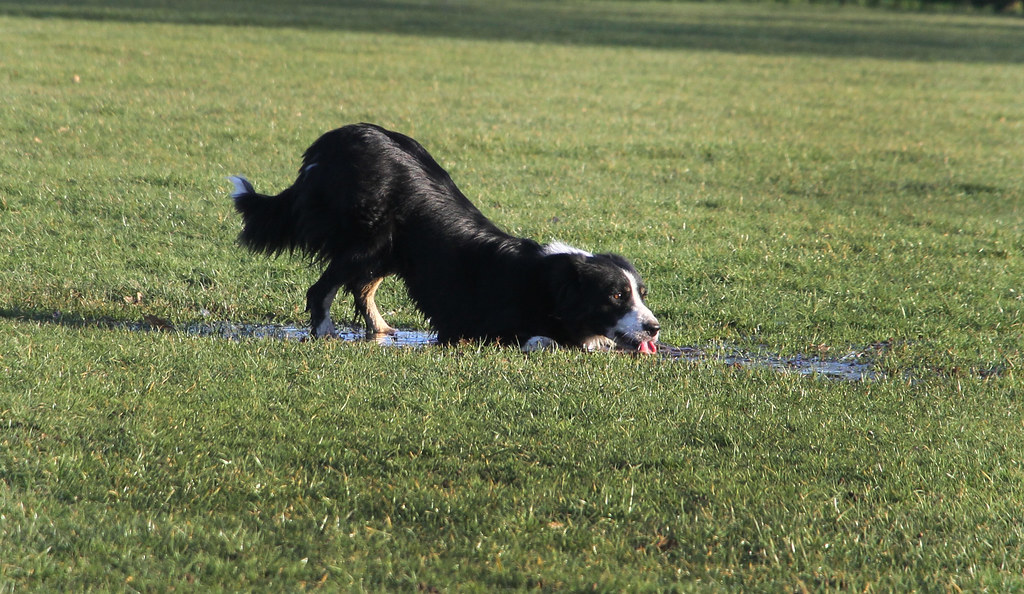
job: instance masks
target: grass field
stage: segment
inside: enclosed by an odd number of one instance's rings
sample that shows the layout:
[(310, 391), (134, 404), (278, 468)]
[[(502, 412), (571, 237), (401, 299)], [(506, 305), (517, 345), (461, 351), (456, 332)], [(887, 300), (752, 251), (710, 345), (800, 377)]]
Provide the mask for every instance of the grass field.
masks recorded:
[[(0, 0), (0, 590), (332, 589), (457, 590), (1008, 590), (1024, 588), (1024, 382), (1021, 374), (1024, 274), (1024, 19), (875, 12), (849, 7), (621, 2), (323, 2), (107, 0), (76, 3)], [(487, 215), (516, 234), (624, 253), (643, 271), (668, 344), (826, 357), (867, 349), (880, 380), (844, 383), (754, 367), (569, 352), (524, 354), (493, 347), (386, 349), (366, 343), (232, 340), (138, 327), (232, 322), (302, 325), (304, 291), (318, 273), (299, 260), (257, 258), (238, 249), (226, 175), (243, 173), (268, 194), (291, 183), (303, 149), (325, 130), (354, 121), (374, 121), (420, 139)], [(398, 282), (389, 282), (378, 298), (392, 326), (426, 329)]]

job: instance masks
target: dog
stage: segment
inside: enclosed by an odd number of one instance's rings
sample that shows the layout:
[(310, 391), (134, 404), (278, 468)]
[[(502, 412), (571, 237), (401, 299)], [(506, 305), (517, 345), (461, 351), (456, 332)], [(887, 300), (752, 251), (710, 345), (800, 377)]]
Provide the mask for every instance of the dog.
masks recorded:
[(315, 337), (337, 336), (329, 311), (340, 288), (354, 295), (356, 313), (364, 319), (368, 336), (395, 333), (377, 309), (375, 294), (385, 276), (396, 275), (404, 281), (412, 301), (428, 319), (442, 345), (466, 340), (518, 345), (525, 350), (561, 346), (587, 350), (621, 349), (654, 354), (661, 324), (645, 303), (647, 288), (634, 266), (620, 255), (588, 252), (559, 242), (544, 245), (503, 232), (463, 195), (444, 168), (414, 139), (369, 123), (348, 125), (324, 134), (305, 151), (296, 182), (276, 196), (258, 194), (247, 179), (232, 175), (234, 206), (244, 222), (238, 241), (252, 252), (270, 254), (300, 251), (326, 268), (306, 294), (306, 306), (311, 318), (311, 334)]

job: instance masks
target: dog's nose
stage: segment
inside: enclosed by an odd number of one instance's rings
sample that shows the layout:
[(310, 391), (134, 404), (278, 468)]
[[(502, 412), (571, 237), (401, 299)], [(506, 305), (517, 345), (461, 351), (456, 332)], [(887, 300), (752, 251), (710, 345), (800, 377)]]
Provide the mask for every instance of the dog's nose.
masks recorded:
[(656, 336), (660, 330), (660, 323), (656, 320), (651, 320), (643, 323), (643, 330), (652, 336)]

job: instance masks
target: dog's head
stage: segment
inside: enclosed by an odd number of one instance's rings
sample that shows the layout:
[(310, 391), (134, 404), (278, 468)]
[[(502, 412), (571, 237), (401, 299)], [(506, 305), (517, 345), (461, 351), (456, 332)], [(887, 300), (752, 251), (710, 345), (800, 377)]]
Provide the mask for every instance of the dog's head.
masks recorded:
[(559, 320), (575, 345), (586, 348), (604, 337), (613, 341), (620, 349), (647, 353), (656, 353), (656, 343), (660, 329), (660, 323), (645, 303), (647, 288), (638, 272), (625, 258), (612, 254), (593, 254), (573, 249), (550, 253), (547, 257), (550, 263), (548, 280), (554, 303), (553, 316)]

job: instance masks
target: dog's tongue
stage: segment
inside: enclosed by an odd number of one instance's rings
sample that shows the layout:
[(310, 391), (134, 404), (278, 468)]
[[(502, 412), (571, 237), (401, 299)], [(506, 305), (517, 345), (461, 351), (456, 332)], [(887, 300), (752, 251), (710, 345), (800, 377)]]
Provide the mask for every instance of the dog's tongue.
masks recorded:
[(645, 354), (656, 354), (657, 348), (655, 341), (647, 341), (641, 342), (638, 348), (638, 352)]

